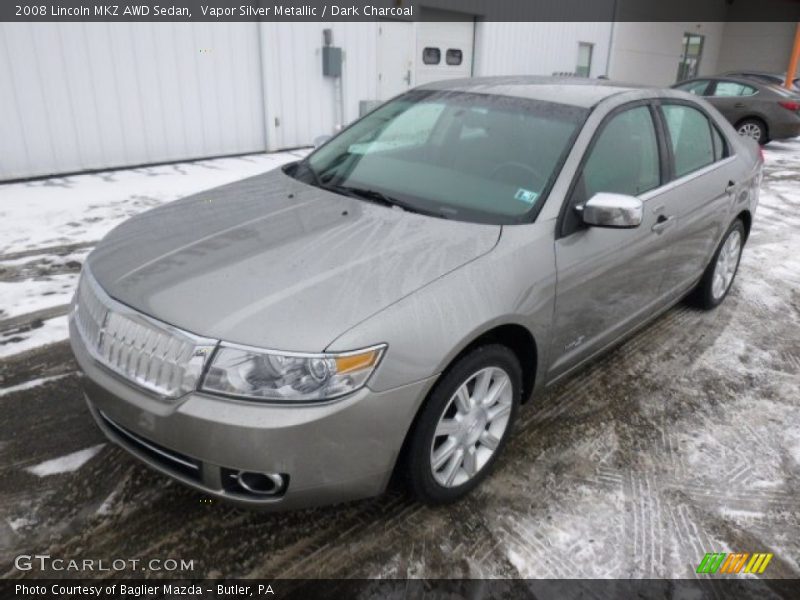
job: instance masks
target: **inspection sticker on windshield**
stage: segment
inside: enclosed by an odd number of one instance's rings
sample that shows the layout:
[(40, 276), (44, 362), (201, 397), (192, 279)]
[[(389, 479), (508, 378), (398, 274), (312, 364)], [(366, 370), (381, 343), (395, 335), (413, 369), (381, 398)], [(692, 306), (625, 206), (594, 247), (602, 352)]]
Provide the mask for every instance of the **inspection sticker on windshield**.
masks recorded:
[(519, 188), (514, 196), (516, 200), (524, 202), (533, 205), (538, 197), (538, 193), (523, 188)]

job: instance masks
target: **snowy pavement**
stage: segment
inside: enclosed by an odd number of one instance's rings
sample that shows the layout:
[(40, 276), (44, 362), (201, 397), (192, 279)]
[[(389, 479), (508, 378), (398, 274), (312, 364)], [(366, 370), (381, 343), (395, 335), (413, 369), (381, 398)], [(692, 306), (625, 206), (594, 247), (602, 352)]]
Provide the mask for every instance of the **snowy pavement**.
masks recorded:
[(6, 575), (18, 575), (10, 565), (14, 556), (24, 552), (66, 557), (179, 557), (196, 560), (196, 570), (181, 576), (358, 577), (690, 577), (706, 552), (771, 552), (775, 555), (763, 576), (768, 590), (781, 594), (779, 577), (800, 577), (800, 153), (799, 140), (768, 145), (760, 205), (732, 292), (719, 309), (703, 313), (681, 303), (614, 351), (526, 407), (494, 475), (465, 501), (442, 509), (419, 506), (397, 490), (377, 499), (335, 507), (281, 514), (250, 513), (214, 503), (149, 470), (106, 441), (93, 424), (81, 398), (79, 376), (65, 340), (64, 313), (82, 259), (102, 234), (132, 213), (201, 189), (257, 173), (294, 157), (289, 155), (264, 155), (0, 186), (0, 398), (5, 414), (0, 424), (0, 562)]

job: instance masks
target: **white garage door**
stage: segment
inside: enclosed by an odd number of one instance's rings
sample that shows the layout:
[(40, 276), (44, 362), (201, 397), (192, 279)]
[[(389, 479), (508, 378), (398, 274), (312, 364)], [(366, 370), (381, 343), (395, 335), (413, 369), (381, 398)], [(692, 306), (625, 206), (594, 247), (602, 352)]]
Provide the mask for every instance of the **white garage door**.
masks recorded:
[(256, 23), (0, 23), (0, 176), (0, 180), (257, 151), (266, 149), (260, 72), (258, 31)]
[(470, 77), (472, 73), (474, 28), (474, 22), (422, 22), (418, 23), (416, 51), (416, 84), (419, 85), (437, 80)]

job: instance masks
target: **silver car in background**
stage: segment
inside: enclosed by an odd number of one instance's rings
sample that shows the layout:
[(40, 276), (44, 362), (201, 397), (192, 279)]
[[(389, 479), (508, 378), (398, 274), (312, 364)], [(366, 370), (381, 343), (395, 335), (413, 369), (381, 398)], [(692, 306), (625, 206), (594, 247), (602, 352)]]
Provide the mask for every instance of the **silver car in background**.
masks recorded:
[(122, 223), (101, 242), (86, 260), (70, 319), (71, 345), (83, 371), (88, 407), (104, 434), (152, 467), (212, 496), (254, 507), (295, 508), (381, 494), (394, 474), (401, 475), (417, 498), (432, 504), (460, 499), (486, 477), (508, 439), (520, 406), (689, 294), (703, 308), (717, 307), (730, 289), (757, 205), (762, 163), (756, 143), (740, 136), (706, 101), (674, 90), (640, 89), (604, 82), (523, 78), (457, 80), (423, 86), (383, 104), (298, 163), (159, 207)]

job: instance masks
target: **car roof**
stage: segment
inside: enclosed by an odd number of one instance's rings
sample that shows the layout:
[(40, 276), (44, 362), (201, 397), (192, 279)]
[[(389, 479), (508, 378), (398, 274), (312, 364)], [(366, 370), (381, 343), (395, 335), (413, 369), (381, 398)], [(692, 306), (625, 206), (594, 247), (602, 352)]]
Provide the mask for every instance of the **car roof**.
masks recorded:
[[(720, 76), (721, 77), (741, 76), (750, 81), (754, 79), (763, 83), (772, 83), (776, 85), (782, 86), (786, 78), (786, 74), (781, 74), (756, 71), (739, 71), (726, 73)], [(793, 77), (790, 81), (796, 85), (800, 82), (800, 77)]]
[(731, 76), (740, 75), (755, 75), (773, 77), (783, 77), (776, 73), (754, 70), (736, 70), (734, 71), (727, 71), (719, 76), (733, 75)]
[[(780, 73), (752, 70), (741, 70), (737, 71), (731, 71), (723, 73), (721, 76), (734, 76), (738, 75), (748, 77), (752, 76), (778, 79), (782, 81), (785, 80), (786, 73)], [(797, 76), (793, 79), (796, 80)]]
[(421, 85), (417, 89), (466, 92), (509, 96), (571, 105), (584, 108), (591, 108), (608, 97), (623, 93), (642, 89), (649, 86), (624, 83), (607, 80), (571, 77), (519, 76), (499, 76), (444, 80)]
[(793, 90), (789, 90), (779, 85), (747, 77), (740, 77), (728, 75), (716, 75), (714, 76), (698, 77), (676, 83), (671, 87), (677, 88), (686, 84), (698, 81), (729, 81), (752, 87), (758, 89), (760, 93), (782, 95), (798, 95)]
[(728, 74), (700, 76), (678, 82), (672, 85), (674, 87), (697, 81), (731, 81), (744, 84), (753, 85), (770, 85), (762, 81), (752, 79), (752, 78), (741, 75)]

